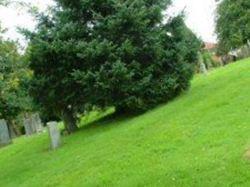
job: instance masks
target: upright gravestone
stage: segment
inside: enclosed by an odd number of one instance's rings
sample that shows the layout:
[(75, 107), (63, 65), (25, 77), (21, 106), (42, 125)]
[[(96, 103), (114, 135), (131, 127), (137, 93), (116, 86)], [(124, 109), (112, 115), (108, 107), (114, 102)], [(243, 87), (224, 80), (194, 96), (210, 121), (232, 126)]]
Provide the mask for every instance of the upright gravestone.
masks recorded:
[(28, 116), (26, 116), (23, 120), (24, 124), (25, 132), (27, 136), (29, 136), (33, 134), (34, 134), (32, 124), (32, 119)]
[(203, 74), (207, 74), (207, 69), (205, 64), (201, 53), (199, 51), (198, 55), (199, 61), (199, 72)]
[(3, 146), (7, 145), (11, 143), (11, 140), (8, 128), (6, 121), (1, 119), (0, 122), (0, 147)]
[(43, 127), (41, 119), (38, 113), (36, 113), (32, 115), (34, 126), (36, 133), (39, 133), (43, 131)]
[(39, 133), (43, 131), (43, 128), (42, 123), (40, 117), (38, 113), (34, 113), (36, 114), (26, 114), (24, 118), (24, 124), (26, 135), (29, 136), (34, 134)]
[(207, 70), (206, 66), (203, 62), (201, 63), (200, 64), (200, 72), (203, 74), (207, 74)]
[(49, 122), (47, 123), (48, 129), (48, 130), (51, 142), (51, 147), (53, 150), (57, 148), (61, 145), (61, 138), (60, 131), (59, 131), (57, 122)]

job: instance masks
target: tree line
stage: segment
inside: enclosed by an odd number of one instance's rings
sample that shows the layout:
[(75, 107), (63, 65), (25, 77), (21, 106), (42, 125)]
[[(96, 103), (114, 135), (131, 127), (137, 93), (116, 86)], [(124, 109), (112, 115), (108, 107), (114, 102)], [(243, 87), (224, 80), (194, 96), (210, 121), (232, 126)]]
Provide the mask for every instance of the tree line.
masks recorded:
[(218, 37), (219, 47), (219, 54), (227, 54), (229, 51), (240, 48), (244, 45), (250, 45), (250, 1), (246, 0), (222, 0), (219, 4), (217, 9), (216, 20), (216, 32)]

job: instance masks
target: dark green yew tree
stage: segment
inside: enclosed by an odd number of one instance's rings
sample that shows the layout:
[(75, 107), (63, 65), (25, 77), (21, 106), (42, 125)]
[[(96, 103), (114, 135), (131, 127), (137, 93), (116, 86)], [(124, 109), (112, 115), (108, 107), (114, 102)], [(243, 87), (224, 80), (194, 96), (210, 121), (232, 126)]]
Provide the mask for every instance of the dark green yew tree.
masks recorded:
[(32, 94), (38, 103), (50, 113), (56, 114), (64, 120), (67, 130), (71, 132), (77, 129), (76, 122), (76, 114), (90, 109), (94, 106), (100, 108), (115, 106), (117, 113), (135, 113), (145, 111), (157, 105), (168, 101), (189, 87), (189, 83), (194, 71), (194, 65), (197, 60), (197, 52), (200, 47), (200, 42), (196, 37), (185, 25), (182, 16), (168, 18), (167, 24), (163, 23), (163, 12), (170, 4), (170, 0), (57, 0), (57, 6), (52, 9), (52, 14), (38, 16), (39, 23), (35, 32), (28, 34), (30, 38), (30, 60), (34, 75), (32, 86)]
[(248, 0), (222, 0), (219, 5), (217, 10), (216, 27), (216, 31), (218, 36), (219, 42), (219, 47), (220, 53), (225, 54), (231, 50), (234, 49), (238, 48), (246, 44), (247, 44), (248, 40), (250, 40), (250, 1)]

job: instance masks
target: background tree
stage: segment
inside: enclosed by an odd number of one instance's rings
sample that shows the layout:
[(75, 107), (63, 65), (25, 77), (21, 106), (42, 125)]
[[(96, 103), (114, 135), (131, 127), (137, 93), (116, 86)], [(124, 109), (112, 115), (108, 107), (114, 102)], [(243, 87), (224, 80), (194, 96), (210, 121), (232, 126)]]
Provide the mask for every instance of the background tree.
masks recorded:
[(218, 36), (219, 42), (219, 47), (220, 53), (224, 54), (228, 52), (233, 49), (235, 49), (242, 46), (247, 43), (250, 38), (250, 1), (244, 0), (222, 0), (218, 6), (217, 12), (216, 25), (216, 31)]
[(35, 33), (25, 32), (30, 39), (30, 55), (31, 67), (34, 72), (31, 92), (37, 102), (47, 111), (61, 117), (66, 125), (66, 129), (70, 132), (76, 130), (77, 114), (90, 109), (94, 106), (100, 108), (115, 106), (117, 113), (135, 113), (145, 111), (159, 104), (170, 100), (188, 87), (194, 71), (194, 64), (197, 59), (197, 52), (200, 46), (200, 42), (184, 23), (182, 15), (171, 19), (164, 25), (162, 12), (170, 5), (170, 0), (118, 0), (85, 0), (79, 1), (57, 0), (57, 5), (50, 15), (38, 15), (39, 23)]
[(21, 56), (18, 52), (18, 47), (17, 43), (9, 40), (5, 40), (2, 38), (0, 38), (0, 119), (6, 119), (8, 123), (10, 129), (11, 129), (17, 134), (15, 135), (20, 135), (20, 129), (16, 126), (15, 121), (20, 113), (31, 109), (32, 105), (31, 99), (28, 95), (28, 83), (30, 79), (32, 74), (30, 70), (28, 70), (28, 65), (23, 62)]

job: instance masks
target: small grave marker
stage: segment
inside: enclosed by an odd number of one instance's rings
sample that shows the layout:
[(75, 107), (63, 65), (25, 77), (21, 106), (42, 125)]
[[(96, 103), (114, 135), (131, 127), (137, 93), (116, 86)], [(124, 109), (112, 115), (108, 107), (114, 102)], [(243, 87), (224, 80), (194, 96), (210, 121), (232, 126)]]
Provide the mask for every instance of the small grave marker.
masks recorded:
[(12, 142), (11, 139), (7, 124), (5, 120), (1, 119), (0, 122), (0, 147), (3, 146), (10, 144)]
[(61, 144), (61, 139), (60, 130), (58, 128), (58, 123), (56, 122), (48, 122), (47, 125), (50, 138), (51, 142), (51, 147), (53, 150), (58, 148)]

